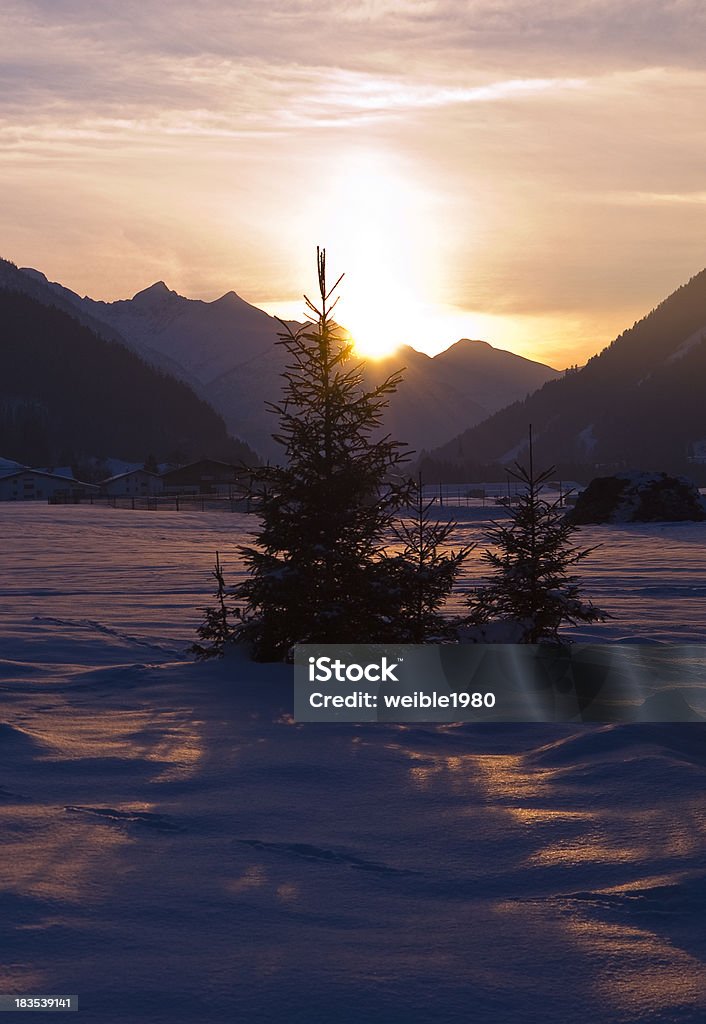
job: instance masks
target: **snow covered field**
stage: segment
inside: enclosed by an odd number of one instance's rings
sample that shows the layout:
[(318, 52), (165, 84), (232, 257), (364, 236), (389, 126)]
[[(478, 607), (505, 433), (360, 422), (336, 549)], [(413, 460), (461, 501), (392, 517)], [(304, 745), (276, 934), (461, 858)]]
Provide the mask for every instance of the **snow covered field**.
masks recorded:
[[(388, 726), (298, 725), (291, 722), (291, 668), (248, 664), (236, 655), (219, 664), (195, 664), (183, 656), (210, 590), (208, 575), (216, 547), (228, 567), (250, 521), (240, 514), (158, 512), (4, 504), (0, 510), (0, 993), (79, 994), (81, 1022), (373, 1022), (536, 1022), (700, 1024), (706, 1019), (706, 726)], [(602, 543), (585, 568), (586, 593), (616, 616), (591, 634), (598, 639), (706, 640), (706, 523), (584, 529), (585, 544)], [(470, 509), (457, 541), (481, 538), (480, 514)]]

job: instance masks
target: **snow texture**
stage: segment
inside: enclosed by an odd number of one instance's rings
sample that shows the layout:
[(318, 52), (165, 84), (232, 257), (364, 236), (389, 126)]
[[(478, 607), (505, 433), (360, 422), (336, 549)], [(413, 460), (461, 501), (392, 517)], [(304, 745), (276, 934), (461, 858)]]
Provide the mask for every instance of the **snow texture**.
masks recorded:
[(19, 470), (26, 468), (24, 465), (15, 461), (0, 457), (0, 477), (7, 475), (12, 475)]
[(681, 359), (697, 346), (703, 343), (706, 338), (706, 325), (697, 330), (691, 335), (673, 352), (669, 355), (665, 361), (668, 364)]
[[(99, 508), (5, 505), (0, 512), (4, 572), (0, 584), (0, 825), (2, 836), (0, 992), (79, 993), (81, 1022), (207, 1023), (224, 1021), (449, 1024), (534, 1022), (692, 1024), (706, 1020), (705, 732), (703, 725), (495, 726), (296, 725), (291, 719), (291, 667), (250, 664), (237, 649), (220, 663), (193, 663), (182, 653), (194, 636), (216, 547), (232, 579), (237, 570), (233, 549), (253, 524), (242, 514), (145, 512)], [(706, 613), (706, 524), (652, 524), (584, 529), (581, 539), (604, 542), (583, 568), (586, 592), (617, 616), (607, 627), (593, 627), (601, 639), (702, 640)], [(454, 543), (480, 538), (483, 522), (470, 509)]]
[(578, 439), (583, 451), (586, 455), (590, 455), (594, 450), (598, 442), (594, 432), (595, 426), (592, 422), (579, 432)]

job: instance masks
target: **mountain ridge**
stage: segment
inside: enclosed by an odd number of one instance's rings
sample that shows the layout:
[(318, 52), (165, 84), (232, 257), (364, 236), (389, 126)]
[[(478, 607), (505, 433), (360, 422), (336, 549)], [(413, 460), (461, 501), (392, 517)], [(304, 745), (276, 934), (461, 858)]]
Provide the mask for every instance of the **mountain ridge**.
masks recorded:
[(143, 359), (103, 325), (103, 334), (93, 330), (88, 315), (82, 315), (61, 293), (48, 290), (37, 277), (29, 278), (7, 261), (0, 261), (0, 433), (4, 454), (24, 463), (45, 464), (74, 461), (89, 456), (112, 456), (133, 460), (145, 459), (150, 452), (160, 458), (194, 458), (202, 455), (254, 462), (256, 454), (237, 438), (229, 437), (223, 419), (183, 381), (177, 380)]
[[(276, 338), (281, 330), (281, 321), (247, 302), (232, 289), (212, 301), (188, 298), (169, 288), (165, 281), (157, 281), (129, 298), (108, 303), (80, 296), (56, 282), (47, 284), (94, 321), (102, 322), (144, 358), (186, 381), (224, 417), (231, 433), (242, 438), (267, 457), (276, 458), (282, 453), (270, 437), (277, 425), (265, 406), (279, 395), (286, 357)], [(433, 358), (407, 345), (382, 361), (366, 360), (365, 377), (372, 384), (406, 365), (404, 380), (397, 394), (393, 396), (385, 420), (385, 429), (417, 451), (440, 443), (452, 436), (458, 425), (479, 422), (494, 410), (531, 391), (559, 372), (543, 364), (494, 347), (485, 341), (461, 339)], [(25, 270), (28, 275), (45, 277), (39, 271)]]
[[(80, 295), (31, 267), (17, 272), (43, 293), (43, 300), (57, 303), (103, 337), (122, 342), (151, 364), (183, 381), (223, 416), (231, 435), (242, 438), (266, 458), (280, 458), (282, 449), (271, 439), (277, 423), (266, 407), (279, 396), (287, 355), (277, 342), (282, 323), (230, 290), (212, 301), (186, 298), (159, 279), (130, 298), (107, 302)], [(365, 380), (372, 385), (405, 366), (404, 380), (386, 412), (384, 428), (416, 452), (439, 445), (454, 435), (459, 426), (480, 422), (493, 412), (536, 389), (541, 384), (560, 375), (552, 367), (494, 347), (484, 340), (459, 339), (443, 352), (432, 357), (407, 345), (385, 359), (365, 361)]]
[(470, 427), (430, 453), (428, 463), (466, 465), (510, 462), (526, 453), (528, 424), (532, 423), (535, 453), (543, 462), (610, 471), (627, 468), (660, 469), (683, 472), (693, 461), (698, 445), (706, 439), (706, 410), (699, 383), (706, 379), (706, 270), (702, 270), (622, 333), (581, 368), (573, 370), (539, 388), (536, 392)]

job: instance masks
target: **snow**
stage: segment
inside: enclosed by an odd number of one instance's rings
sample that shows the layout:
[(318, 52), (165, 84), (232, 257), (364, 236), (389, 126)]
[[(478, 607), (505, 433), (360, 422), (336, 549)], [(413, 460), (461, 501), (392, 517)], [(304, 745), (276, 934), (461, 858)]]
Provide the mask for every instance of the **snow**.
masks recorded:
[(528, 445), (527, 439), (521, 439), (517, 444), (512, 447), (502, 455), (498, 461), (502, 464), (507, 464), (515, 462), (520, 456), (527, 449)]
[[(89, 506), (0, 505), (3, 575), (0, 581), (0, 826), (4, 851), (1, 886), (0, 992), (79, 993), (81, 1021), (180, 1024), (228, 1021), (450, 1024), (701, 1022), (706, 1018), (705, 732), (703, 725), (527, 726), (304, 725), (292, 723), (291, 667), (251, 665), (237, 649), (221, 663), (195, 663), (184, 657), (210, 590), (209, 572), (217, 548), (231, 580), (237, 570), (234, 548), (253, 523), (242, 513), (147, 512)], [(602, 542), (585, 567), (586, 593), (617, 617), (594, 631), (600, 639), (702, 639), (706, 610), (706, 524), (648, 524), (583, 529), (582, 543)], [(469, 510), (454, 543), (482, 538), (482, 511)]]
[(70, 466), (60, 466), (56, 467), (43, 467), (36, 470), (36, 472), (54, 476), (64, 477), (73, 481), (75, 479), (72, 467)]
[(144, 467), (144, 462), (129, 462), (115, 458), (108, 458), (101, 461), (101, 465), (105, 466), (108, 472), (108, 475), (112, 478), (129, 473)]
[(666, 365), (681, 359), (698, 345), (702, 344), (706, 338), (706, 326), (700, 328), (691, 335), (674, 351), (669, 355), (665, 361)]
[(13, 475), (19, 470), (29, 468), (15, 461), (4, 458), (0, 458), (0, 476)]
[(594, 432), (596, 426), (592, 423), (581, 430), (578, 435), (578, 440), (584, 452), (589, 455), (593, 452), (597, 444), (597, 439)]

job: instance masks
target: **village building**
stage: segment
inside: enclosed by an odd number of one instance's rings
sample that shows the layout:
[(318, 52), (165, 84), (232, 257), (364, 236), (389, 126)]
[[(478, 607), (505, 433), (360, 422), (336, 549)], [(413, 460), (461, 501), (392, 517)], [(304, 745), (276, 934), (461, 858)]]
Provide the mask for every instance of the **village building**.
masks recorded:
[(33, 500), (74, 502), (98, 492), (98, 487), (63, 475), (26, 468), (0, 475), (0, 501), (24, 501)]
[(143, 468), (139, 468), (118, 474), (104, 480), (99, 484), (101, 494), (112, 497), (121, 496), (135, 497), (162, 494), (164, 487), (162, 478), (157, 474)]
[(25, 465), (17, 462), (13, 460), (0, 457), (0, 477), (10, 475), (16, 473), (17, 471), (29, 468)]
[(236, 498), (240, 496), (241, 488), (239, 483), (242, 473), (236, 466), (216, 460), (205, 459), (164, 472), (161, 476), (165, 493), (173, 495), (216, 495), (221, 497)]
[(74, 474), (71, 466), (48, 466), (44, 467), (35, 467), (36, 471), (39, 472), (56, 476), (59, 476), (70, 479), (74, 479)]

